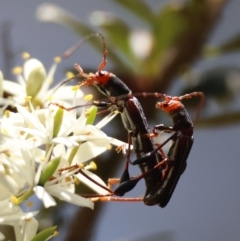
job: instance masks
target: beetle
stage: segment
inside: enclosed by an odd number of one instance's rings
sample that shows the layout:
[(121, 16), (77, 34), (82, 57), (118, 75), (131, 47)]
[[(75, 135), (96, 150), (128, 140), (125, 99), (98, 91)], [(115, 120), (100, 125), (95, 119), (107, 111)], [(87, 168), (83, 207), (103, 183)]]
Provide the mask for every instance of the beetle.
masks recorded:
[[(130, 200), (126, 198), (113, 197), (113, 195), (121, 196), (132, 189), (140, 179), (145, 179), (146, 191), (143, 198), (131, 199), (136, 201), (141, 199), (147, 205), (158, 205), (161, 207), (165, 207), (169, 201), (181, 175), (184, 171), (186, 167), (187, 159), (193, 143), (193, 123), (187, 111), (182, 103), (182, 99), (192, 98), (194, 96), (203, 96), (202, 92), (197, 92), (178, 97), (173, 97), (162, 94), (154, 93), (148, 94), (144, 93), (143, 96), (152, 95), (166, 99), (157, 103), (156, 107), (163, 110), (169, 114), (173, 122), (173, 127), (167, 127), (161, 124), (155, 126), (151, 134), (145, 115), (141, 106), (136, 97), (132, 95), (132, 91), (128, 88), (126, 84), (113, 74), (103, 70), (107, 62), (106, 53), (106, 44), (103, 35), (96, 33), (90, 36), (101, 36), (103, 44), (103, 60), (99, 66), (98, 71), (94, 74), (86, 74), (78, 64), (74, 64), (79, 76), (86, 79), (79, 83), (81, 87), (93, 85), (111, 101), (110, 106), (112, 106), (120, 112), (123, 124), (129, 135), (129, 145), (132, 144), (137, 158), (133, 163), (129, 160), (130, 151), (128, 147), (128, 153), (124, 152), (127, 159), (123, 174), (119, 181), (120, 185), (114, 192), (109, 190), (109, 197), (99, 195), (100, 200), (106, 200), (117, 201)], [(157, 147), (152, 138), (158, 135), (157, 131), (170, 132), (175, 133), (166, 141)], [(130, 178), (128, 171), (128, 167), (129, 163), (140, 166), (142, 174), (134, 178)], [(161, 149), (169, 140), (172, 140), (172, 144), (166, 156)], [(93, 103), (98, 106), (105, 106), (101, 101)], [(89, 40), (89, 37), (84, 38)]]
[[(158, 205), (163, 208), (167, 205), (170, 200), (178, 182), (180, 177), (185, 170), (187, 165), (187, 159), (191, 150), (194, 140), (193, 135), (194, 127), (193, 122), (185, 107), (182, 103), (182, 99), (189, 99), (193, 97), (200, 97), (201, 99), (200, 107), (202, 106), (204, 99), (204, 94), (201, 92), (195, 92), (179, 97), (173, 97), (156, 93), (144, 93), (139, 95), (148, 96), (161, 96), (166, 100), (157, 102), (156, 108), (165, 111), (169, 115), (173, 122), (173, 126), (169, 127), (162, 124), (156, 125), (154, 126), (152, 134), (147, 134), (149, 138), (155, 137), (159, 135), (158, 131), (162, 132), (173, 133), (165, 142), (158, 146), (155, 150), (132, 162), (133, 165), (145, 163), (149, 157), (171, 140), (172, 143), (166, 156), (163, 151), (161, 152), (164, 159), (153, 168), (153, 170), (148, 170), (148, 172), (143, 173), (134, 179), (133, 180), (137, 179), (139, 180), (151, 174), (152, 171), (160, 166), (164, 168), (162, 178), (162, 182), (155, 184), (150, 190), (149, 195), (143, 198), (153, 205)], [(103, 201), (107, 200), (114, 201), (114, 198), (103, 198), (99, 199)]]
[[(203, 104), (204, 98), (204, 94), (201, 92), (195, 92), (178, 97), (172, 97), (164, 94), (156, 93), (147, 93), (135, 94), (133, 95), (152, 96), (164, 98), (166, 100), (157, 102), (156, 108), (164, 111), (169, 115), (173, 122), (173, 126), (169, 127), (162, 124), (155, 125), (151, 134), (146, 134), (146, 138), (152, 138), (158, 136), (160, 132), (174, 133), (161, 144), (157, 144), (153, 151), (147, 153), (130, 163), (134, 165), (139, 165), (148, 163), (149, 158), (153, 157), (164, 145), (170, 141), (173, 141), (166, 156), (162, 150), (161, 152), (163, 159), (150, 169), (135, 177), (131, 178), (129, 177), (123, 181), (120, 180), (120, 184), (118, 188), (114, 191), (104, 188), (110, 193), (107, 195), (81, 195), (85, 197), (97, 197), (92, 200), (131, 202), (142, 201), (147, 205), (158, 205), (163, 208), (167, 205), (170, 200), (178, 182), (180, 177), (185, 170), (187, 165), (187, 159), (193, 144), (193, 133), (194, 127), (193, 122), (182, 102), (183, 99), (188, 99), (197, 96), (201, 98), (201, 105)], [(139, 180), (151, 176), (154, 171), (160, 168), (162, 169), (162, 177), (161, 182), (155, 183), (151, 186), (149, 186), (149, 193), (143, 197), (135, 198), (122, 198), (118, 196), (132, 189)], [(109, 103), (105, 102), (93, 102), (93, 104), (104, 106), (108, 106)], [(119, 179), (110, 179), (109, 182), (111, 184), (119, 182)], [(126, 98), (126, 95), (116, 97), (115, 100), (117, 99)], [(132, 97), (132, 94), (127, 94), (128, 98)], [(95, 181), (94, 183), (98, 185)]]
[[(106, 43), (103, 35), (99, 33), (94, 33), (87, 36), (80, 42), (64, 54), (67, 58), (84, 42), (91, 37), (96, 36), (101, 37), (103, 46), (103, 59), (99, 66), (98, 71), (94, 74), (85, 74), (80, 65), (75, 64), (75, 67), (78, 72), (78, 76), (82, 77), (85, 79), (78, 84), (81, 86), (88, 86), (93, 85), (104, 95), (111, 101), (112, 105), (111, 110), (117, 109), (120, 113), (123, 124), (128, 133), (129, 147), (131, 143), (137, 158), (137, 159), (141, 159), (148, 153), (154, 153), (145, 159), (146, 161), (138, 164), (145, 180), (146, 190), (143, 201), (147, 205), (155, 205), (150, 201), (151, 197), (151, 190), (162, 182), (162, 168), (159, 164), (163, 158), (159, 150), (154, 152), (156, 148), (152, 138), (146, 137), (151, 134), (149, 126), (143, 110), (137, 98), (131, 95), (132, 92), (125, 83), (112, 73), (103, 70), (107, 63), (107, 56)], [(130, 148), (128, 148), (127, 154), (125, 155), (127, 160), (123, 173), (120, 179), (120, 186), (115, 190), (114, 194), (121, 196), (132, 189), (136, 185), (137, 181), (133, 182), (129, 175), (128, 167), (131, 162), (129, 158), (130, 154)], [(125, 98), (116, 98), (116, 97), (125, 95)], [(148, 172), (148, 176), (144, 174)], [(159, 168), (153, 168), (157, 166)]]
[[(161, 102), (157, 102), (156, 108), (165, 111), (169, 115), (173, 122), (173, 126), (169, 127), (162, 124), (156, 125), (153, 129), (153, 133), (148, 136), (150, 137), (159, 136), (158, 131), (161, 131), (170, 133), (174, 132), (175, 134), (171, 136), (172, 143), (167, 154), (161, 164), (166, 164), (164, 169), (162, 182), (158, 184), (151, 190), (149, 198), (152, 202), (156, 202), (162, 208), (166, 206), (171, 198), (180, 177), (185, 170), (187, 165), (187, 159), (191, 150), (194, 141), (193, 134), (194, 127), (193, 122), (190, 117), (185, 107), (181, 101), (184, 99), (188, 99), (197, 96), (201, 98), (201, 105), (203, 104), (204, 98), (204, 94), (201, 92), (192, 92), (194, 93), (187, 94), (183, 96), (177, 97), (165, 96), (165, 100)], [(141, 160), (137, 160), (132, 164), (139, 164)]]

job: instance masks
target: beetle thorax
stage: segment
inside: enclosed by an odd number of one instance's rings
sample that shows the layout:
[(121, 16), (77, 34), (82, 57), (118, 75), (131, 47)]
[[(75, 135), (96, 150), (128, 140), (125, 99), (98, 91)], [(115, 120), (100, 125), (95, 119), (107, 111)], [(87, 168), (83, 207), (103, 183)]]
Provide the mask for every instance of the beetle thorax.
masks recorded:
[(107, 84), (109, 80), (112, 75), (112, 74), (106, 71), (99, 71), (95, 73), (95, 77), (93, 81), (93, 84), (98, 85), (103, 85), (103, 86)]
[(168, 113), (183, 107), (182, 103), (181, 102), (177, 100), (169, 99), (167, 98), (166, 100), (162, 102), (158, 102), (156, 105), (156, 108), (161, 109)]

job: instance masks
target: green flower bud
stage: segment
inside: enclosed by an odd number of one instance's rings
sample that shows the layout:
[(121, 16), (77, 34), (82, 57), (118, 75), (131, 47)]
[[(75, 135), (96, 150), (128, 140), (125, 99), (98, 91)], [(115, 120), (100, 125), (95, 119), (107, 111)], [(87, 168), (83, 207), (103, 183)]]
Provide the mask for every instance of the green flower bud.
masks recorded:
[(57, 157), (49, 161), (44, 170), (42, 171), (38, 185), (43, 186), (44, 186), (44, 185), (52, 176), (58, 167), (59, 163), (60, 163), (61, 157), (59, 157), (61, 156)]
[(42, 241), (49, 240), (47, 239), (54, 235), (55, 237), (56, 235), (56, 230), (57, 226), (53, 226), (53, 227), (48, 228), (44, 230), (43, 230), (36, 235), (36, 236), (31, 239), (31, 241)]

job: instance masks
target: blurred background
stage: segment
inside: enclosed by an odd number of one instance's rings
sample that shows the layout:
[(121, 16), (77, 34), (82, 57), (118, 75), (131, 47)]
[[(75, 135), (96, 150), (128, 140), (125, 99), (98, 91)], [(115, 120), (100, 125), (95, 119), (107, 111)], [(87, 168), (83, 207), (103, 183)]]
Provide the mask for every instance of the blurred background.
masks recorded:
[[(189, 157), (187, 169), (180, 179), (172, 198), (166, 208), (162, 209), (157, 206), (149, 207), (141, 203), (96, 203), (94, 211), (62, 203), (56, 208), (45, 210), (40, 218), (40, 228), (45, 228), (54, 224), (58, 225), (59, 236), (54, 240), (61, 241), (79, 240), (102, 241), (140, 241), (145, 240), (154, 241), (161, 240), (165, 241), (240, 240), (240, 187), (239, 137), (240, 133), (240, 27), (239, 22), (240, 2), (236, 0), (175, 0), (149, 1), (137, 0), (133, 1), (123, 0), (53, 1), (39, 5), (39, 1), (24, 0), (14, 1), (1, 0), (0, 11), (0, 67), (6, 79), (15, 81), (10, 69), (17, 65), (22, 65), (21, 54), (25, 50), (34, 57), (42, 61), (47, 69), (51, 66), (54, 57), (61, 54), (87, 34), (98, 31), (105, 35), (108, 52), (108, 63), (105, 69), (117, 75), (135, 92), (157, 91), (173, 95), (179, 95), (196, 91), (203, 91), (206, 96), (206, 102), (195, 128), (195, 141)], [(62, 80), (66, 71), (73, 68), (73, 63), (79, 63), (86, 72), (91, 71), (95, 73), (102, 59), (102, 50), (101, 41), (97, 38), (93, 38), (67, 60), (63, 60), (55, 76), (55, 82)], [(112, 150), (99, 157), (97, 173), (105, 180), (109, 177), (120, 177), (124, 162), (124, 158)], [(141, 101), (151, 127), (161, 123), (171, 126), (171, 121), (167, 116), (154, 108), (156, 100), (149, 98)], [(127, 133), (122, 133), (122, 124), (119, 116), (105, 130), (109, 135), (127, 141)], [(197, 100), (184, 102), (192, 117), (196, 115), (198, 101)], [(144, 194), (145, 188), (142, 181), (128, 196), (135, 197)], [(88, 92), (95, 93), (96, 99), (103, 98), (94, 88), (84, 88)], [(130, 171), (133, 176), (139, 174), (138, 167), (131, 167)], [(84, 193), (88, 191), (80, 186), (78, 193)]]

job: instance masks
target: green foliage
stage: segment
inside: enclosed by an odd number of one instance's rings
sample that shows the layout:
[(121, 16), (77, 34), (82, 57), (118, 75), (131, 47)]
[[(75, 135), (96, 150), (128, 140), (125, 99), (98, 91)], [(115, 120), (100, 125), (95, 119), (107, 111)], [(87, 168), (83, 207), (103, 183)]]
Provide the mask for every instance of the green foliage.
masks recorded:
[(48, 163), (42, 172), (40, 177), (39, 184), (39, 185), (43, 186), (52, 176), (57, 169), (59, 165), (61, 158), (62, 157), (57, 157), (53, 159), (48, 162)]
[(65, 111), (61, 108), (59, 108), (56, 113), (54, 117), (54, 126), (53, 133), (53, 137), (56, 137), (58, 134), (60, 130), (63, 118), (64, 112)]
[(209, 47), (211, 46), (206, 47), (203, 52), (204, 56), (209, 57), (210, 57), (222, 54), (234, 53), (238, 51), (240, 51), (240, 33), (238, 33), (223, 43), (217, 46)]
[(96, 117), (98, 108), (96, 106), (92, 106), (90, 109), (89, 111), (88, 109), (88, 115), (86, 123), (86, 125), (91, 125), (93, 124)]
[(42, 241), (49, 240), (50, 237), (53, 236), (54, 232), (55, 232), (57, 227), (55, 226), (48, 228), (44, 230), (43, 230), (37, 234), (34, 238), (31, 239), (31, 241)]

